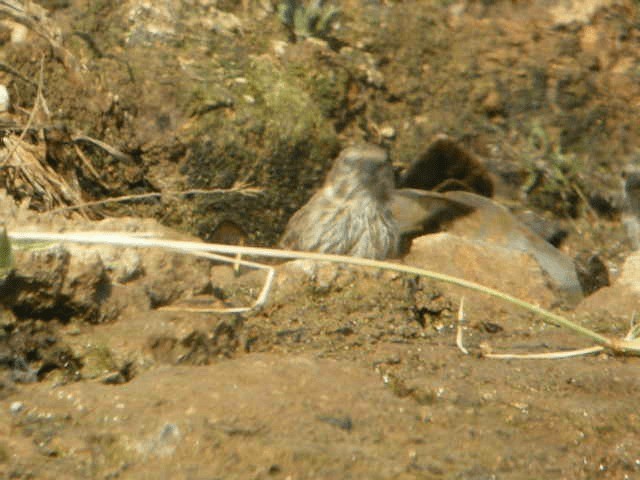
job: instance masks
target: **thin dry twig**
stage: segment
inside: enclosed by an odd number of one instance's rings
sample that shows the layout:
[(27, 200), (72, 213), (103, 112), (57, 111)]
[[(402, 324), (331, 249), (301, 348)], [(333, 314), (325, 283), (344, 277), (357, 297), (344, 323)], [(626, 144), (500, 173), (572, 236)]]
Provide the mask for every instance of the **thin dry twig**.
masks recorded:
[(233, 193), (248, 196), (254, 196), (262, 193), (262, 189), (257, 187), (252, 187), (245, 184), (237, 184), (227, 189), (194, 189), (182, 191), (175, 191), (155, 192), (131, 195), (127, 195), (88, 202), (78, 203), (78, 204), (57, 208), (49, 211), (48, 213), (57, 213), (102, 205), (112, 203), (131, 201), (136, 201), (169, 196), (180, 197), (191, 195), (229, 194)]
[(78, 156), (82, 162), (94, 178), (94, 181), (98, 182), (104, 189), (107, 186), (100, 180), (100, 176), (84, 153), (79, 147), (78, 145), (74, 144), (74, 148)]
[(539, 353), (520, 354), (506, 353), (502, 354), (486, 353), (481, 354), (483, 357), (497, 359), (563, 359), (599, 353), (604, 351), (606, 347), (598, 346), (566, 351)]
[(87, 136), (83, 135), (80, 135), (72, 137), (72, 141), (77, 144), (78, 143), (85, 142), (93, 144), (101, 148), (115, 158), (122, 161), (133, 161), (133, 157), (100, 140)]
[(265, 304), (272, 287), (273, 281), (275, 277), (275, 270), (272, 266), (244, 260), (237, 258), (231, 258), (226, 256), (203, 252), (184, 251), (185, 254), (192, 254), (199, 257), (217, 261), (221, 261), (235, 265), (242, 265), (251, 268), (268, 271), (262, 288), (256, 299), (252, 305), (248, 307), (222, 308), (206, 307), (201, 307), (169, 306), (162, 307), (158, 310), (173, 311), (184, 311), (196, 313), (244, 313), (261, 309)]
[(19, 176), (32, 188), (34, 193), (42, 197), (49, 208), (55, 204), (76, 203), (82, 200), (79, 194), (70, 187), (64, 179), (60, 176), (48, 165), (44, 161), (44, 154), (41, 147), (23, 142), (9, 135), (2, 140), (7, 148), (14, 152), (15, 161), (4, 165), (15, 168)]
[[(595, 346), (586, 348), (555, 352), (520, 354), (510, 353), (496, 354), (486, 349), (482, 352), (482, 356), (489, 358), (500, 359), (562, 359), (599, 353), (607, 349), (603, 346)], [(622, 341), (624, 341), (632, 344), (637, 342), (638, 337), (640, 337), (640, 326), (635, 323), (635, 311), (631, 317), (629, 330)]]
[(37, 87), (38, 83), (24, 75), (20, 72), (14, 68), (4, 62), (0, 62), (0, 70), (4, 71), (12, 75), (25, 82)]

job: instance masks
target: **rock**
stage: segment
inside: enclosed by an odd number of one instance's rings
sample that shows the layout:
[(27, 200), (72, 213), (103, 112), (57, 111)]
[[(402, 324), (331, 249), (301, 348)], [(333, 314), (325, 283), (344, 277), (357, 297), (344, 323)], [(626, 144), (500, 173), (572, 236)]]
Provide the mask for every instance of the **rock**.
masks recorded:
[(152, 45), (155, 40), (165, 43), (171, 42), (187, 28), (198, 30), (208, 30), (224, 36), (232, 36), (241, 32), (242, 23), (239, 18), (231, 13), (221, 11), (215, 8), (215, 2), (207, 5), (200, 3), (201, 14), (193, 16), (193, 6), (188, 7), (178, 2), (171, 1), (161, 2), (151, 2), (143, 0), (130, 0), (124, 5), (127, 9), (125, 18), (129, 25), (129, 30), (126, 40), (129, 45), (144, 44)]
[(142, 443), (139, 447), (143, 453), (156, 457), (171, 457), (182, 440), (182, 436), (179, 428), (176, 424), (166, 423), (161, 429), (157, 436), (149, 441)]
[(99, 255), (107, 270), (112, 279), (119, 283), (126, 283), (138, 278), (144, 274), (143, 261), (140, 253), (132, 248), (118, 248), (105, 246), (100, 248)]
[(3, 287), (4, 292), (2, 296), (4, 304), (12, 308), (19, 316), (28, 315), (36, 317), (44, 315), (48, 316), (52, 314), (58, 303), (67, 268), (70, 260), (70, 253), (63, 247), (59, 245), (42, 250), (30, 251), (26, 250), (22, 251), (18, 250), (14, 252), (15, 258), (15, 271), (11, 273), (6, 283)]
[(271, 42), (271, 46), (273, 51), (277, 57), (282, 57), (285, 55), (287, 47), (289, 46), (288, 42), (281, 40), (272, 40)]
[(189, 256), (158, 250), (145, 250), (143, 257), (143, 262), (145, 274), (141, 283), (150, 301), (152, 307), (164, 306), (178, 299), (195, 295), (207, 291), (210, 287), (210, 271), (211, 265), (208, 261)]
[(634, 294), (640, 294), (640, 252), (635, 252), (627, 258), (622, 268), (622, 272), (616, 283), (622, 287), (627, 288)]
[(29, 29), (25, 26), (21, 24), (11, 22), (12, 26), (11, 35), (11, 43), (17, 44), (25, 42), (29, 33)]
[(100, 305), (106, 301), (110, 294), (110, 281), (100, 255), (94, 251), (89, 257), (82, 258), (75, 255), (71, 255), (67, 270), (60, 291), (61, 299), (68, 300), (69, 308), (83, 316), (88, 320), (95, 321), (105, 320), (101, 318)]
[(317, 293), (330, 291), (334, 289), (341, 289), (355, 281), (357, 277), (356, 271), (359, 267), (341, 265), (336, 263), (307, 260), (294, 260), (281, 265), (276, 272), (276, 284), (277, 288), (271, 301), (277, 303), (284, 300), (290, 296), (299, 296), (306, 287)]
[[(395, 216), (402, 219), (401, 227), (405, 233), (410, 228), (418, 232), (421, 223), (425, 232), (446, 231), (466, 239), (479, 246), (486, 245), (495, 245), (502, 248), (531, 255), (550, 278), (555, 286), (574, 299), (581, 297), (582, 291), (573, 261), (522, 224), (511, 214), (507, 208), (488, 198), (465, 191), (452, 191), (442, 194), (412, 189), (399, 189), (393, 200), (392, 210)], [(409, 213), (419, 221), (409, 222), (403, 217)]]
[(69, 249), (60, 244), (40, 250), (15, 250), (15, 270), (10, 274), (2, 288), (4, 305), (10, 308), (20, 317), (48, 319), (55, 318), (65, 321), (75, 318), (91, 322), (98, 322), (111, 318), (116, 312), (101, 311), (110, 294), (110, 281), (100, 257), (95, 251), (82, 255), (72, 255)]
[(628, 214), (623, 214), (622, 221), (624, 225), (630, 242), (633, 249), (640, 250), (640, 220), (637, 216)]
[(212, 9), (207, 16), (203, 16), (202, 21), (204, 26), (219, 34), (229, 37), (242, 32), (242, 23), (238, 17), (230, 13), (221, 11), (216, 9)]
[(382, 126), (379, 130), (380, 136), (386, 139), (394, 139), (396, 135), (396, 130), (391, 126)]
[[(481, 243), (473, 239), (468, 239), (449, 233), (439, 233), (414, 239), (410, 252), (403, 260), (406, 264), (449, 275), (491, 287), (526, 301), (548, 307), (554, 303), (555, 295), (549, 287), (544, 272), (531, 255), (523, 252), (488, 243)], [(496, 300), (464, 288), (442, 283), (438, 283), (445, 291), (456, 297), (465, 297), (465, 311), (477, 313), (477, 318), (491, 318), (491, 312), (496, 312), (506, 307), (506, 303), (496, 303)]]
[(81, 373), (83, 378), (88, 379), (94, 379), (108, 374), (117, 369), (116, 362), (110, 349), (103, 345), (99, 345), (94, 343), (91, 343), (83, 347), (82, 351), (74, 352), (80, 358), (82, 358), (82, 366)]
[(633, 315), (637, 314), (640, 301), (640, 252), (635, 252), (626, 259), (622, 267), (620, 277), (609, 287), (603, 288), (583, 300), (576, 309), (578, 318), (585, 317), (604, 324), (604, 328), (610, 328), (615, 324), (621, 325), (622, 330), (626, 330)]
[(502, 113), (504, 109), (504, 103), (498, 91), (494, 89), (495, 90), (490, 90), (482, 102), (482, 107), (485, 112), (489, 115), (497, 115)]
[(582, 295), (581, 286), (572, 260), (520, 223), (505, 207), (490, 199), (467, 192), (456, 191), (447, 193), (448, 197), (478, 207), (472, 214), (462, 217), (451, 224), (447, 231), (482, 242), (488, 242), (515, 251), (520, 251), (531, 255), (551, 279), (554, 285), (566, 293), (569, 297), (578, 298)]
[(19, 401), (15, 401), (10, 404), (10, 405), (9, 409), (12, 414), (17, 414), (24, 410), (24, 403), (23, 403)]

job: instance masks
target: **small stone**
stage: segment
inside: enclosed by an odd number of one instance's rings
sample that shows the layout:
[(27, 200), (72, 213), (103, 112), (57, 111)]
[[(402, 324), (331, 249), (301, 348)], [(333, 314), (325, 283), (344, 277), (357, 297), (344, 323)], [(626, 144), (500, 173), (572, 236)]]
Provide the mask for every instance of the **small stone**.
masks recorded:
[(482, 106), (486, 113), (490, 115), (494, 115), (499, 114), (503, 110), (503, 106), (501, 98), (499, 93), (495, 90), (491, 90), (482, 102)]
[(10, 104), (10, 98), (9, 93), (5, 85), (1, 84), (0, 85), (0, 112), (5, 112), (9, 110)]
[(279, 40), (275, 40), (271, 42), (271, 44), (272, 48), (276, 56), (281, 57), (285, 55), (288, 44), (287, 42)]
[(628, 256), (622, 268), (621, 274), (618, 280), (618, 283), (627, 287), (633, 292), (640, 293), (640, 252), (636, 252)]
[(390, 126), (382, 126), (384, 127), (380, 128), (379, 132), (382, 137), (387, 139), (391, 139), (395, 138), (396, 134), (396, 132), (394, 128)]
[(13, 24), (11, 32), (11, 43), (18, 44), (16, 43), (21, 43), (25, 42), (27, 37), (28, 31), (27, 27), (21, 24)]
[(136, 251), (131, 249), (102, 248), (99, 254), (100, 258), (106, 269), (114, 280), (119, 283), (124, 284), (137, 278), (144, 274), (144, 268), (140, 254)]
[(10, 405), (9, 409), (12, 415), (13, 414), (17, 414), (21, 412), (24, 408), (24, 404), (22, 402), (18, 401), (13, 401)]
[(103, 376), (100, 380), (100, 382), (106, 385), (117, 385), (126, 383), (127, 379), (125, 377), (121, 372), (117, 371), (118, 372), (111, 372)]

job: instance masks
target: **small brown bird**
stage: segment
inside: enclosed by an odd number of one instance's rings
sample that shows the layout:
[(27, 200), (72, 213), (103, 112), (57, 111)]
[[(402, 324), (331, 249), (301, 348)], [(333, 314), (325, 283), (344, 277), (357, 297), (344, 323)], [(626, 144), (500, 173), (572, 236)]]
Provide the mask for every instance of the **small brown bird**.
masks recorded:
[(390, 209), (390, 198), (395, 187), (393, 171), (385, 150), (369, 143), (345, 148), (336, 159), (321, 189), (315, 193), (307, 203), (290, 218), (281, 241), (281, 247), (290, 249), (349, 255), (368, 258), (381, 259), (396, 256), (398, 251), (399, 231)]

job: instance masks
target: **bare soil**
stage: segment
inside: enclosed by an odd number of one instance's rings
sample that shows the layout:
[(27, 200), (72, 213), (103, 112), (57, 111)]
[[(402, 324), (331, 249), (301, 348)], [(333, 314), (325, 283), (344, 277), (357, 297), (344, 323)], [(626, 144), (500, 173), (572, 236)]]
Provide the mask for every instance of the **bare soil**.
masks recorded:
[[(443, 132), (477, 155), (491, 173), (497, 199), (517, 212), (531, 210), (568, 234), (560, 250), (579, 261), (596, 255), (606, 267), (612, 286), (598, 290), (575, 307), (550, 286), (542, 272), (530, 260), (486, 258), (470, 249), (467, 257), (422, 258), (423, 265), (470, 277), (557, 311), (605, 335), (624, 337), (640, 302), (637, 284), (616, 282), (632, 250), (620, 220), (622, 170), (640, 165), (640, 4), (636, 1), (342, 1), (340, 22), (326, 39), (295, 40), (266, 1), (114, 2), (75, 0), (40, 2), (49, 14), (30, 28), (25, 42), (11, 42), (12, 25), (4, 22), (0, 32), (2, 68), (0, 82), (8, 87), (13, 103), (0, 125), (4, 138), (25, 128), (34, 109), (40, 66), (46, 110), (40, 105), (23, 140), (41, 148), (44, 160), (86, 201), (143, 193), (162, 193), (162, 197), (56, 213), (50, 210), (62, 206), (3, 168), (1, 210), (9, 229), (154, 231), (178, 237), (274, 246), (289, 217), (319, 186), (337, 150), (354, 140), (386, 145), (399, 174)], [(177, 303), (240, 306), (254, 299), (264, 275), (173, 254), (57, 246), (16, 252), (16, 269), (0, 287), (0, 477), (19, 479), (88, 478), (247, 479), (389, 478), (406, 479), (640, 479), (640, 418), (636, 401), (640, 388), (637, 358), (607, 355), (558, 360), (497, 360), (480, 357), (480, 350), (535, 352), (587, 346), (589, 342), (497, 300), (469, 296), (467, 343), (473, 354), (464, 356), (454, 342), (461, 291), (424, 279), (354, 268), (320, 266), (313, 278), (291, 265), (277, 266), (276, 284), (264, 310), (247, 315), (202, 314), (161, 309)], [(238, 193), (175, 195), (186, 189), (226, 189), (242, 181), (263, 189), (257, 197)], [(110, 151), (86, 137), (106, 142)]]

